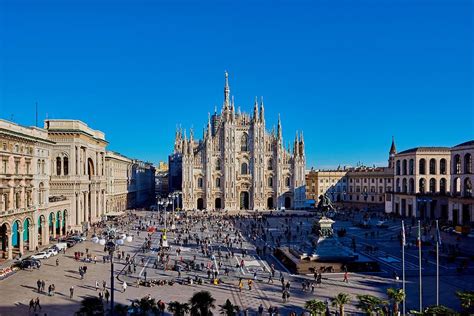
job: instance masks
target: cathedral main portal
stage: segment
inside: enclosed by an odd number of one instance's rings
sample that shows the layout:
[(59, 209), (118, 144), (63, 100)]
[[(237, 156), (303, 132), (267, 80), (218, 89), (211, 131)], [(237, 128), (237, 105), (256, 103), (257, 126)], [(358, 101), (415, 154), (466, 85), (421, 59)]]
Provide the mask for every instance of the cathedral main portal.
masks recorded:
[(248, 210), (250, 208), (249, 201), (249, 192), (244, 191), (240, 193), (240, 209), (243, 210)]

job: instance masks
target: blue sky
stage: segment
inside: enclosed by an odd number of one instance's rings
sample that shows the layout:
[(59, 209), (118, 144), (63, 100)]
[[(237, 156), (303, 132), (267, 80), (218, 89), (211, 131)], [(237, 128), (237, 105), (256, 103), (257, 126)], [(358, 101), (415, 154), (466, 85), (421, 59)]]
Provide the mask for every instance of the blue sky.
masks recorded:
[(473, 8), (470, 0), (285, 1), (0, 1), (0, 117), (33, 126), (35, 119), (35, 101), (39, 103), (40, 120), (46, 117), (80, 119), (93, 128), (104, 131), (112, 149), (126, 155), (155, 162), (165, 159), (172, 149), (176, 124), (193, 128), (198, 136), (207, 121), (207, 113), (222, 105), (224, 69), (230, 72), (231, 93), (242, 110), (251, 111), (255, 96), (264, 96), (267, 124), (271, 127), (281, 113), (285, 142), (293, 140), (296, 130), (304, 130), (308, 167), (326, 167), (363, 162), (369, 165), (386, 163), (391, 137), (395, 136), (398, 150), (425, 145), (454, 145), (474, 138), (473, 73)]

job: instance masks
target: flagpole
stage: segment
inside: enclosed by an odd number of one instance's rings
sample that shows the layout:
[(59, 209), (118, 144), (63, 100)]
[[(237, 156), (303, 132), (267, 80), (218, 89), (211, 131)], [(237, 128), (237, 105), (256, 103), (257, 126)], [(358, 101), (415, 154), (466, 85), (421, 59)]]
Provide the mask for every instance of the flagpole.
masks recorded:
[(422, 259), (421, 242), (422, 244), (421, 237), (421, 222), (422, 221), (418, 220), (418, 239), (419, 259), (419, 311), (421, 314), (422, 310), (422, 269), (421, 267), (422, 263)]
[(436, 220), (436, 236), (437, 234), (436, 243), (436, 305), (439, 306), (439, 244), (440, 242), (439, 237), (438, 224), (438, 220)]
[(404, 296), (403, 299), (403, 306), (402, 311), (403, 309), (403, 315), (407, 314), (406, 313), (406, 298), (405, 279), (405, 247), (406, 239), (405, 233), (404, 222), (402, 219), (402, 235), (403, 233), (402, 240), (402, 284)]

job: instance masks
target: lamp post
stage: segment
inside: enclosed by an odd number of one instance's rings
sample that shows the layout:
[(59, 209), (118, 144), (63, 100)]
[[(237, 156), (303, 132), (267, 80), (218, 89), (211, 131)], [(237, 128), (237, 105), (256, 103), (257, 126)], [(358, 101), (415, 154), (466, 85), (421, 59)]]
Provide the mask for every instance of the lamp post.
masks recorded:
[(113, 316), (114, 314), (114, 288), (115, 290), (114, 282), (115, 278), (114, 277), (114, 253), (118, 248), (119, 245), (123, 245), (125, 241), (130, 242), (133, 240), (132, 236), (124, 234), (116, 238), (115, 231), (111, 230), (107, 236), (107, 242), (104, 238), (99, 239), (98, 237), (93, 237), (92, 240), (93, 243), (98, 244), (105, 247), (109, 254), (110, 258), (110, 272), (111, 294), (110, 299), (111, 297), (110, 308), (110, 314)]
[(170, 203), (169, 199), (164, 198), (160, 198), (158, 202), (159, 207), (163, 207), (162, 208), (164, 212), (164, 216), (165, 226), (164, 231), (162, 237), (162, 245), (163, 247), (167, 247), (167, 235), (166, 237), (167, 231), (167, 207)]

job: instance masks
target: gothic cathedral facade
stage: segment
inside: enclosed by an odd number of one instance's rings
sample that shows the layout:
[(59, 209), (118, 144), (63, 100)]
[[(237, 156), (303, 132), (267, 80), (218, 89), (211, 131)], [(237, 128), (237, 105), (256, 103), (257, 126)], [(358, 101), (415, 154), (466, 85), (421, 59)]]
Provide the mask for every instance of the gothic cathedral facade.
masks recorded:
[(224, 100), (221, 113), (208, 116), (207, 128), (204, 129), (202, 140), (195, 140), (192, 130), (189, 137), (181, 129), (176, 132), (174, 152), (170, 157), (170, 166), (180, 170), (171, 171), (179, 175), (179, 188), (182, 193), (182, 206), (184, 210), (201, 209), (231, 210), (246, 209), (254, 210), (275, 209), (300, 209), (305, 207), (305, 148), (303, 134), (296, 135), (293, 145), (293, 152), (284, 147), (281, 122), (279, 117), (277, 129), (270, 132), (266, 131), (263, 99), (260, 104), (255, 100), (253, 115), (235, 111), (234, 100), (230, 98), (230, 91), (227, 72), (225, 75)]

